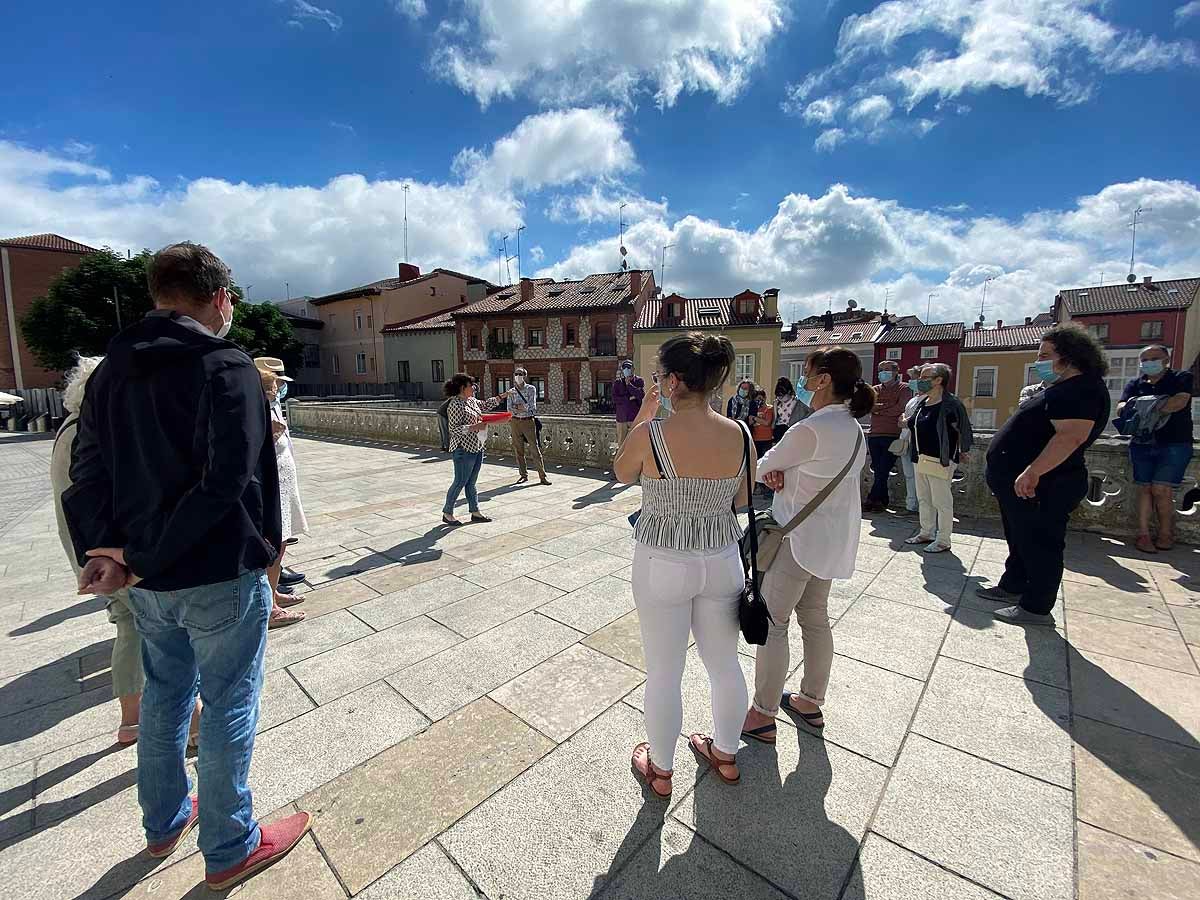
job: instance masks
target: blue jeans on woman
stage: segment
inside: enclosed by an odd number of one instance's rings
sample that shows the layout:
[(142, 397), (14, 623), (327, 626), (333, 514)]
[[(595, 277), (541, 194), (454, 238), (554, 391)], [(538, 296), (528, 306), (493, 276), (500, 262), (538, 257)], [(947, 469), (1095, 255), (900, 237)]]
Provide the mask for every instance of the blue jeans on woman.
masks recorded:
[(273, 597), (265, 570), (254, 570), (230, 581), (175, 591), (151, 591), (132, 586), (128, 596), (142, 640), (142, 659), (145, 675), (138, 746), (138, 794), (148, 843), (170, 840), (185, 824), (193, 811), (185, 767), (185, 748), (198, 680), (203, 705), (199, 742), (199, 845), (209, 874), (237, 866), (259, 846), (261, 830), (253, 815), (248, 776), (258, 717), (268, 619)]
[(483, 452), (470, 452), (460, 448), (453, 452), (452, 457), (454, 464), (454, 480), (447, 494), (444, 514), (450, 517), (461, 492), (465, 491), (470, 512), (476, 515), (479, 511), (476, 484), (483, 458)]

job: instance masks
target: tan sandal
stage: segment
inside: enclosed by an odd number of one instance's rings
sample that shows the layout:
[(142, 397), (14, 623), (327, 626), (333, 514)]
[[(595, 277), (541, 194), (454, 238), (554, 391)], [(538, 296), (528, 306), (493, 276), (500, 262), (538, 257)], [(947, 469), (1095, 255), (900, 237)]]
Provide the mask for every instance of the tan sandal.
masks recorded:
[(276, 594), (274, 601), (277, 606), (283, 609), (289, 608), (303, 603), (305, 599), (304, 595), (286, 594)]
[(130, 746), (137, 742), (139, 731), (139, 724), (131, 725), (120, 725), (117, 734), (117, 743), (122, 746)]
[[(670, 798), (672, 792), (671, 785), (672, 773), (665, 773), (655, 767), (650, 758), (650, 746), (648, 742), (642, 742), (635, 746), (631, 759), (631, 769), (636, 778), (647, 786), (655, 796), (664, 799)], [(639, 760), (645, 758), (645, 769), (639, 768)], [(665, 783), (667, 788), (665, 792), (655, 786)]]
[(732, 785), (740, 782), (740, 771), (735, 777), (730, 777), (724, 774), (721, 768), (730, 767), (736, 767), (736, 756), (730, 760), (723, 760), (713, 755), (713, 738), (697, 733), (689, 735), (689, 745), (696, 756), (711, 768), (718, 778), (726, 784)]
[(303, 611), (288, 609), (280, 609), (271, 611), (268, 624), (268, 629), (273, 629), (298, 623), (305, 619), (305, 614)]

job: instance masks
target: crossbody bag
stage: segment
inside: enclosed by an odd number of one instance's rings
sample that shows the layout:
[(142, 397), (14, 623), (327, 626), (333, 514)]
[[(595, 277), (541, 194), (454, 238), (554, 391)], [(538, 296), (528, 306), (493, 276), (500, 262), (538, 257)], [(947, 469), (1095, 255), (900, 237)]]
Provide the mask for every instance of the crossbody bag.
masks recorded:
[(926, 455), (921, 451), (916, 424), (916, 419), (922, 408), (918, 408), (914, 416), (912, 430), (914, 445), (918, 455), (915, 473), (943, 480), (950, 480), (954, 470), (953, 466), (945, 467), (941, 465), (940, 457)]

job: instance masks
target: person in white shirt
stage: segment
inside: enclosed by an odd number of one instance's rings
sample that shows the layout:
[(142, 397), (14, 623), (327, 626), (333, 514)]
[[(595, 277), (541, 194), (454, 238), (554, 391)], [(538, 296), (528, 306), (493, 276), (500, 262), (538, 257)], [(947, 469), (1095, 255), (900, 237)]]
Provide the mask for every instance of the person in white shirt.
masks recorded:
[[(905, 426), (900, 436), (889, 448), (900, 461), (906, 484), (905, 507), (903, 511), (898, 511), (897, 515), (904, 517), (912, 517), (917, 515), (919, 507), (917, 494), (916, 465), (911, 458), (911, 433)], [(925, 393), (918, 393), (913, 385), (920, 377), (921, 367), (915, 366), (908, 370), (908, 385), (913, 391), (913, 395), (906, 405), (901, 423), (907, 422), (925, 397)]]
[[(743, 736), (769, 743), (776, 741), (775, 720), (780, 708), (816, 729), (825, 727), (822, 713), (833, 657), (833, 643), (827, 608), (832, 579), (853, 575), (862, 512), (860, 484), (867, 453), (858, 418), (872, 410), (876, 399), (874, 389), (863, 381), (861, 363), (856, 354), (841, 347), (809, 355), (804, 376), (796, 384), (797, 396), (814, 410), (812, 414), (789, 429), (780, 442), (759, 461), (758, 478), (775, 492), (771, 511), (776, 522), (785, 525), (854, 459), (844, 477), (818, 507), (786, 537), (763, 581), (763, 593), (773, 621), (766, 644), (757, 649), (754, 699), (743, 726)], [(804, 671), (799, 694), (782, 691), (790, 669), (788, 633), (789, 619), (794, 613), (803, 633)]]
[(506, 393), (512, 418), (510, 422), (512, 444), (519, 468), (518, 484), (526, 483), (528, 479), (526, 460), (526, 445), (532, 448), (533, 458), (542, 486), (551, 484), (546, 475), (543, 457), (537, 435), (537, 386), (528, 383), (528, 374), (526, 368), (518, 366), (514, 371), (514, 385)]

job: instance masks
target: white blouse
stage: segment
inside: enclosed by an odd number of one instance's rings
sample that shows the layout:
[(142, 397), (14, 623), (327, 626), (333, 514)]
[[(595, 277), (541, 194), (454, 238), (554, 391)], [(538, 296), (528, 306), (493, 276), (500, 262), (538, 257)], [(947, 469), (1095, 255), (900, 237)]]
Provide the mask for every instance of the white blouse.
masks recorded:
[[(758, 462), (758, 481), (770, 472), (779, 471), (784, 474), (784, 488), (775, 494), (771, 513), (780, 525), (785, 525), (840, 471), (854, 450), (856, 438), (863, 432), (843, 402), (819, 409), (789, 429), (781, 440)], [(819, 579), (848, 578), (852, 576), (860, 537), (861, 509), (860, 480), (867, 455), (864, 435), (854, 462), (843, 480), (815, 511), (786, 538), (797, 563)]]

